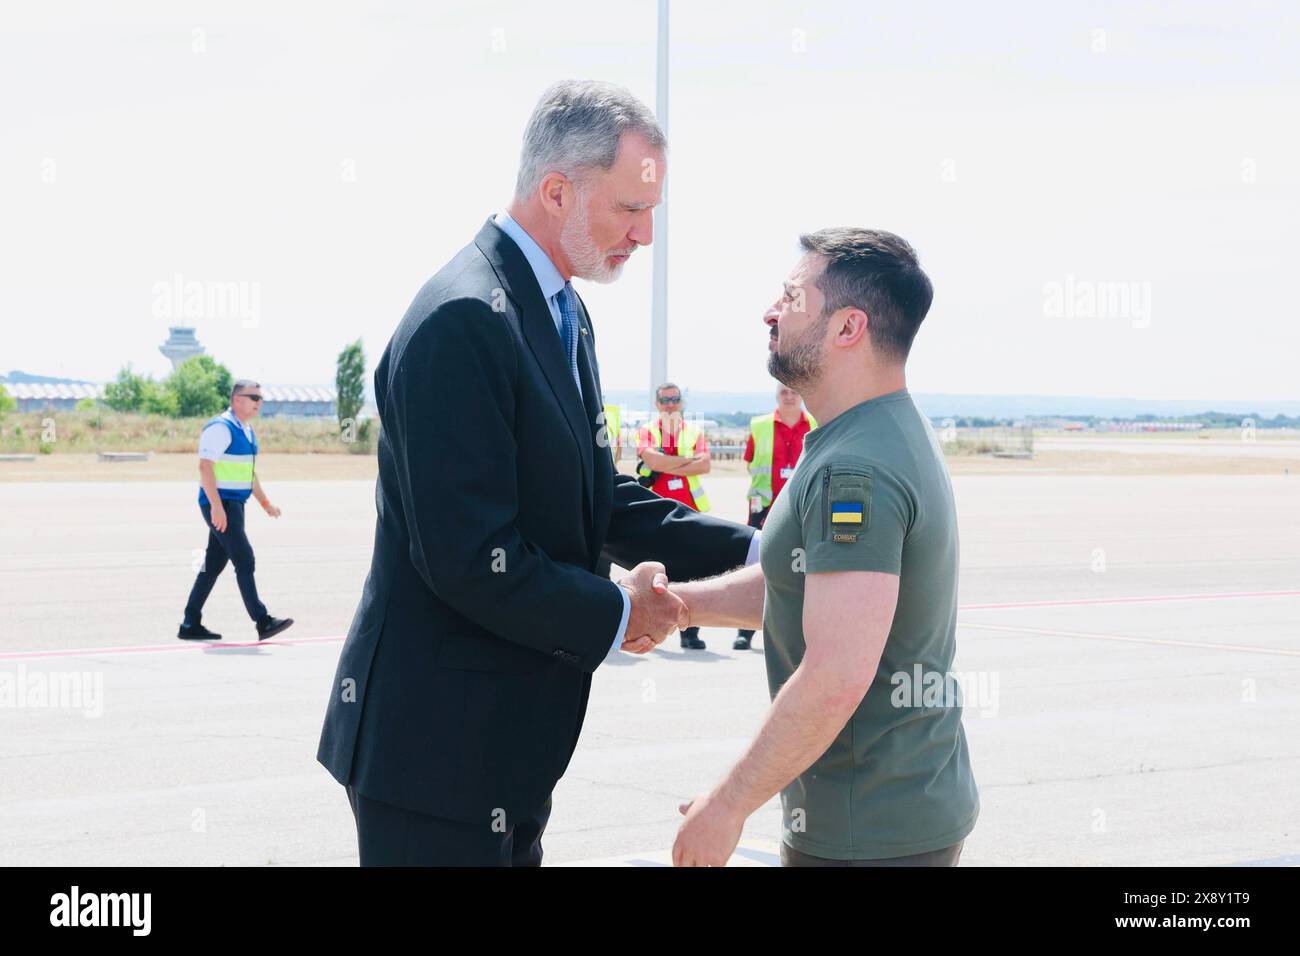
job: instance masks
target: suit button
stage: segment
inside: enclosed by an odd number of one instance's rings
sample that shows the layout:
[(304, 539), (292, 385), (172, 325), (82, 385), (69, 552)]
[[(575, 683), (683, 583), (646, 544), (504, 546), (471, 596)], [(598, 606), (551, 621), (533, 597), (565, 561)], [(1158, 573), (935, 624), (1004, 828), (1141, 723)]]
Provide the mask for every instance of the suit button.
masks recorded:
[(567, 656), (565, 651), (561, 649), (557, 648), (553, 651), (553, 656), (563, 658)]

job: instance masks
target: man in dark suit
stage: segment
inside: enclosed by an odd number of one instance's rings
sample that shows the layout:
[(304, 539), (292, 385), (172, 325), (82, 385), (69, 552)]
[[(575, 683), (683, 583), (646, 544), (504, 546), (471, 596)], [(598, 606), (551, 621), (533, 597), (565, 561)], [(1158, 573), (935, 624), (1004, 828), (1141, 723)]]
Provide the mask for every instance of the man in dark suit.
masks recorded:
[[(376, 535), (371, 570), (341, 655), (317, 757), (348, 791), (363, 865), (538, 865), (554, 785), (566, 768), (580, 734), (593, 672), (615, 647), (644, 654), (688, 618), (666, 582), (714, 575), (757, 559), (753, 529), (695, 513), (614, 472), (602, 423), (602, 396), (591, 321), (568, 279), (613, 280), (635, 247), (651, 242), (651, 210), (660, 201), (664, 169), (664, 135), (647, 108), (620, 87), (565, 81), (544, 93), (528, 125), (514, 200), (419, 291), (375, 370), (375, 396), (381, 421)], [(594, 572), (603, 557), (634, 570), (617, 584)]]

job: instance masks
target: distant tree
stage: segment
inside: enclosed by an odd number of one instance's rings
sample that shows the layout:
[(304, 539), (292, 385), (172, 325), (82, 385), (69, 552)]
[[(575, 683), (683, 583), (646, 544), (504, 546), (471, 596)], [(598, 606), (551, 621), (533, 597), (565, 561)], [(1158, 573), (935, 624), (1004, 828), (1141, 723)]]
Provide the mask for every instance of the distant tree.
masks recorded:
[(338, 357), (336, 372), (336, 410), (341, 428), (348, 419), (355, 421), (364, 403), (364, 389), (365, 357), (361, 339), (345, 347)]
[(9, 395), (3, 384), (0, 384), (0, 417), (12, 411), (16, 410), (17, 406), (16, 399)]
[(146, 382), (138, 411), (143, 413), (164, 415), (170, 417), (177, 417), (179, 408), (176, 394), (159, 383), (151, 380)]
[(133, 373), (129, 364), (119, 371), (116, 381), (106, 385), (104, 401), (111, 409), (121, 412), (137, 412), (143, 409), (146, 394), (150, 387), (155, 385), (152, 378)]
[(221, 412), (228, 404), (234, 379), (229, 370), (208, 355), (199, 355), (186, 360), (161, 386), (165, 395), (154, 398), (153, 403), (161, 413), (181, 417), (207, 417)]

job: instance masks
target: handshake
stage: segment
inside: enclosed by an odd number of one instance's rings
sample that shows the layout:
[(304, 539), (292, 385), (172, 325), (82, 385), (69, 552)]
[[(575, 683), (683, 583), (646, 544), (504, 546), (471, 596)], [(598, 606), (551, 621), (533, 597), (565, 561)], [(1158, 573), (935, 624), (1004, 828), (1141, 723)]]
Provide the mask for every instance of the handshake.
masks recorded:
[(691, 610), (679, 595), (669, 590), (669, 584), (664, 565), (657, 562), (642, 562), (616, 582), (628, 592), (631, 604), (624, 640), (619, 649), (632, 653), (643, 654), (659, 646), (673, 630), (691, 627)]

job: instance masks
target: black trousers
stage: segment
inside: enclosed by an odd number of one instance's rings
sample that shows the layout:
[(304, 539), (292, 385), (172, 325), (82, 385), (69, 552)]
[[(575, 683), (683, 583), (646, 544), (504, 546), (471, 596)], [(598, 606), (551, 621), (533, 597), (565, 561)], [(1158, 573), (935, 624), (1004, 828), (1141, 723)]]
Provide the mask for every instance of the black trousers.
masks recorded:
[(234, 565), (238, 586), (247, 612), (256, 624), (268, 617), (266, 606), (259, 599), (254, 578), (255, 559), (251, 545), (245, 532), (245, 501), (223, 499), (222, 503), (227, 517), (227, 525), (224, 532), (218, 532), (212, 525), (210, 503), (200, 501), (199, 508), (210, 531), (203, 566), (199, 572), (186, 603), (184, 622), (187, 626), (201, 623), (202, 610), (220, 574), (229, 562)]
[[(770, 505), (759, 512), (750, 512), (748, 520), (748, 525), (753, 528), (762, 529), (771, 506)], [(748, 639), (752, 639), (755, 631), (751, 629), (738, 629), (738, 636)]]
[(900, 857), (868, 860), (836, 860), (817, 857), (798, 851), (783, 841), (780, 848), (781, 866), (786, 867), (878, 867), (911, 866), (935, 866), (956, 867), (964, 844), (964, 840), (953, 846), (925, 853)]
[(540, 866), (543, 854), (541, 838), (551, 812), (552, 801), (549, 795), (541, 807), (526, 818), (515, 821), (505, 819), (503, 815), (476, 823), (448, 820), (401, 808), (369, 798), (347, 785), (346, 789), (356, 823), (361, 866), (493, 867)]

